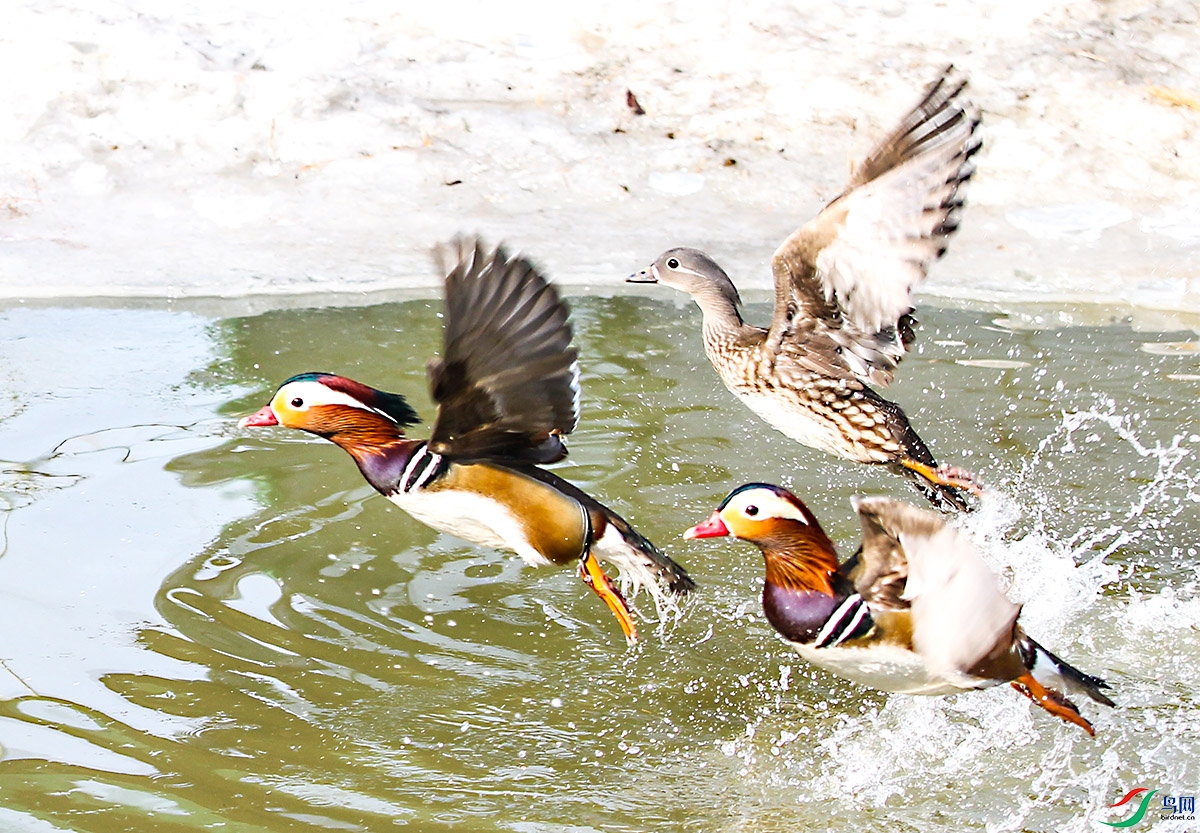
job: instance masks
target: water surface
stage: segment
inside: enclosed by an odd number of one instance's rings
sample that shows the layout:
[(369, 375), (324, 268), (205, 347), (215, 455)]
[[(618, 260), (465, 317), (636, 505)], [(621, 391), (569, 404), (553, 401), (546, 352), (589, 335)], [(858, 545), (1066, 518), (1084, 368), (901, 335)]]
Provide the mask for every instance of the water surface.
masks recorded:
[[(1183, 330), (1133, 330), (1127, 322), (1050, 310), (922, 309), (918, 346), (890, 390), (939, 459), (972, 468), (993, 492), (969, 524), (1011, 586), (1029, 632), (1082, 669), (1110, 679), (1118, 709), (1081, 704), (1098, 731), (1095, 740), (1049, 716), (1006, 687), (954, 697), (918, 698), (869, 692), (805, 666), (764, 623), (758, 603), (762, 559), (747, 545), (679, 539), (734, 486), (753, 479), (781, 482), (803, 496), (847, 555), (858, 539), (848, 498), (863, 491), (920, 500), (898, 477), (828, 459), (775, 434), (722, 388), (701, 354), (697, 311), (666, 293), (571, 299), (584, 383), (583, 421), (558, 472), (608, 503), (692, 571), (702, 590), (678, 624), (628, 650), (612, 617), (569, 571), (539, 570), (422, 527), (368, 488), (347, 456), (333, 445), (286, 430), (237, 431), (235, 419), (260, 407), (281, 380), (303, 370), (332, 370), (405, 395), (430, 420), (423, 365), (440, 343), (439, 301), (419, 300), (361, 308), (288, 310), (234, 318), (162, 310), (15, 308), (0, 313), (0, 827), (24, 831), (422, 829), (534, 831), (691, 830), (1085, 831), (1117, 816), (1106, 807), (1135, 785), (1194, 795), (1200, 782), (1197, 562), (1200, 367)], [(1183, 823), (1145, 821), (1145, 829), (1184, 830)]]

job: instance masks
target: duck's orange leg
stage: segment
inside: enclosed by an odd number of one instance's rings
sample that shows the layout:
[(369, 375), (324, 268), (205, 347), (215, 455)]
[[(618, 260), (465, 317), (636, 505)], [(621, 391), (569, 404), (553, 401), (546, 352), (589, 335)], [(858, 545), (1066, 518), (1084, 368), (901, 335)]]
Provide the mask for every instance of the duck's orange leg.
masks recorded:
[(617, 618), (629, 645), (637, 643), (637, 629), (627, 604), (620, 592), (601, 568), (594, 554), (589, 549), (582, 558), (580, 565), (580, 575), (585, 584), (595, 592)]
[(944, 464), (934, 468), (910, 458), (898, 460), (901, 466), (914, 472), (935, 485), (960, 489), (977, 497), (983, 497), (983, 486), (973, 474), (959, 467)]
[(1063, 695), (1045, 687), (1034, 678), (1031, 674), (1027, 673), (1011, 683), (1012, 687), (1031, 699), (1034, 703), (1063, 720), (1083, 728), (1089, 735), (1094, 736), (1095, 732), (1090, 723), (1080, 715), (1073, 703)]

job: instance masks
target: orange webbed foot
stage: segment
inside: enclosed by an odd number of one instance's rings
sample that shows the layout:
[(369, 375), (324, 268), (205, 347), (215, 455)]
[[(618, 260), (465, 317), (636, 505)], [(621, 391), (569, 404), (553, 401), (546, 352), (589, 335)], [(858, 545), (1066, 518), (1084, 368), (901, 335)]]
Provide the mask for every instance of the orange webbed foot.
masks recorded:
[(911, 459), (900, 460), (900, 465), (936, 485), (958, 489), (978, 497), (983, 497), (983, 485), (974, 474), (960, 467), (947, 464), (943, 464), (935, 468)]
[(1075, 705), (1063, 694), (1045, 687), (1035, 679), (1032, 675), (1028, 673), (1011, 682), (1012, 687), (1031, 699), (1034, 703), (1063, 720), (1083, 728), (1091, 736), (1095, 735), (1094, 729), (1088, 721), (1080, 715)]
[(628, 644), (633, 646), (638, 640), (636, 625), (624, 597), (606, 574), (602, 570), (594, 554), (588, 551), (580, 561), (580, 575), (585, 584), (605, 603), (616, 617), (622, 629)]

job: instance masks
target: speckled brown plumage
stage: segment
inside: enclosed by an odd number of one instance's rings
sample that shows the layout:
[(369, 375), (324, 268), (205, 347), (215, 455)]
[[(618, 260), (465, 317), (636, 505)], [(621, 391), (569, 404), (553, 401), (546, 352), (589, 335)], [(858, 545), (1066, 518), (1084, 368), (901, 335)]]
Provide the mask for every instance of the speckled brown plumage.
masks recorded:
[(961, 510), (970, 507), (963, 494), (979, 490), (969, 473), (938, 465), (900, 407), (882, 397), (868, 385), (887, 386), (913, 335), (912, 290), (925, 276), (929, 264), (943, 253), (961, 212), (960, 187), (975, 171), (972, 158), (979, 148), (979, 113), (964, 97), (965, 77), (948, 67), (892, 132), (855, 169), (844, 192), (786, 240), (771, 258), (776, 301), (770, 328), (755, 327), (742, 320), (738, 291), (718, 264), (700, 250), (686, 248), (668, 249), (652, 266), (629, 279), (634, 282), (660, 282), (689, 292), (702, 310), (705, 352), (728, 388), (778, 430), (806, 445), (855, 462), (884, 465), (910, 477), (936, 506)]

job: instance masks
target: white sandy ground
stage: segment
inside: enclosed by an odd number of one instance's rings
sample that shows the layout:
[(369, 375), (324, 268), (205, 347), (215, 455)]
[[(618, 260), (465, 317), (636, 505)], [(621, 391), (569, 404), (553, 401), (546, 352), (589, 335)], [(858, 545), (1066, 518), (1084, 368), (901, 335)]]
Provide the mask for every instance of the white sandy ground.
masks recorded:
[[(911, 2), (888, 0), (552, 3), (223, 0), (207, 2), (15, 0), (0, 14), (0, 302), (96, 296), (166, 298), (269, 296), (268, 306), (303, 293), (366, 293), (435, 285), (429, 247), (463, 230), (529, 251), (557, 281), (611, 290), (669, 245), (694, 244), (709, 250), (743, 287), (766, 287), (768, 258), (779, 241), (839, 191), (851, 161), (889, 126), (947, 61), (966, 69), (985, 118), (985, 144), (961, 232), (925, 287), (935, 295), (1004, 300), (1083, 300), (1200, 312), (1200, 4), (1178, 0)], [(629, 89), (647, 112), (638, 117), (626, 103)]]

